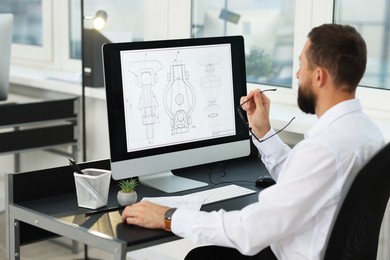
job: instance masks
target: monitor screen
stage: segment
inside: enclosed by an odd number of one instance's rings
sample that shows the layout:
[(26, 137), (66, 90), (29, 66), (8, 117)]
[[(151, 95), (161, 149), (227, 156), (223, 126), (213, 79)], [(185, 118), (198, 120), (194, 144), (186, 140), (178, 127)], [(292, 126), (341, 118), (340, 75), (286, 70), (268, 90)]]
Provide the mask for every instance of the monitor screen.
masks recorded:
[(11, 50), (12, 38), (13, 18), (13, 14), (0, 14), (0, 30), (1, 34), (0, 41), (0, 101), (7, 100), (8, 96), (9, 84), (10, 64)]
[(116, 179), (138, 177), (141, 183), (168, 192), (174, 192), (203, 186), (207, 184), (172, 175), (171, 170), (213, 162), (246, 156), (250, 154), (250, 144), (248, 131), (238, 117), (235, 107), (239, 105), (240, 96), (246, 95), (246, 82), (244, 45), (242, 36), (221, 37), (122, 43), (111, 43), (103, 45), (104, 72), (107, 103), (112, 177)]

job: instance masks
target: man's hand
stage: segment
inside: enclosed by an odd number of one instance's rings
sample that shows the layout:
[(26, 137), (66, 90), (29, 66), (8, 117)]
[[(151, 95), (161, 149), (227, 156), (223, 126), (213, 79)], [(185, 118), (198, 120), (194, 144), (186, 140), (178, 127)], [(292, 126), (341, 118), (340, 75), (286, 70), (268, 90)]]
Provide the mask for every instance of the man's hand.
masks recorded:
[(240, 104), (244, 103), (242, 106), (243, 110), (245, 110), (247, 114), (249, 126), (251, 127), (256, 136), (260, 139), (270, 130), (269, 114), (270, 110), (270, 100), (266, 96), (266, 95), (259, 90), (254, 90), (249, 92), (247, 96), (241, 97)]
[(145, 201), (140, 202), (132, 205), (125, 208), (122, 214), (122, 220), (127, 223), (147, 228), (154, 229), (165, 229), (165, 224), (164, 220), (165, 212), (170, 208), (163, 206), (159, 205), (151, 202)]

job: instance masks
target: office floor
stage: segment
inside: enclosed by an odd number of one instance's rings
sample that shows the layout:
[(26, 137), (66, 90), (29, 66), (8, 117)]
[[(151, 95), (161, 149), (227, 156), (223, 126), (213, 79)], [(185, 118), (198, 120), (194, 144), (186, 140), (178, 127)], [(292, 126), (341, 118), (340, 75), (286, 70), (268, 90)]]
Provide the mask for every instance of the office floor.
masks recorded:
[[(73, 254), (70, 248), (71, 243), (69, 239), (62, 238), (58, 238), (49, 241), (45, 241), (21, 247), (21, 260), (40, 260), (44, 259), (59, 260), (69, 260), (71, 259), (84, 260), (84, 246), (79, 245), (79, 254)], [(131, 252), (127, 254), (127, 260), (182, 260), (190, 249), (197, 246), (188, 240), (181, 239), (179, 240)], [(4, 212), (0, 212), (0, 260), (6, 260), (5, 251), (5, 219)], [(95, 248), (88, 248), (88, 256), (90, 260), (107, 260), (114, 259), (112, 255), (104, 251), (99, 250)]]

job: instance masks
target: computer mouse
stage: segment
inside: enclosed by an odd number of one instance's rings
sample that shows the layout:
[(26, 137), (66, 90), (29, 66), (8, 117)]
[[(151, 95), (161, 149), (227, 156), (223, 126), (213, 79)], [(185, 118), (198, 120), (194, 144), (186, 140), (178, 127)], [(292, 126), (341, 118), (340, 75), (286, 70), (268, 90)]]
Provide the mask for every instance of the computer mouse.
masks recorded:
[(274, 185), (276, 183), (274, 179), (270, 176), (268, 175), (264, 175), (266, 176), (261, 176), (256, 179), (255, 184), (258, 187), (265, 188)]

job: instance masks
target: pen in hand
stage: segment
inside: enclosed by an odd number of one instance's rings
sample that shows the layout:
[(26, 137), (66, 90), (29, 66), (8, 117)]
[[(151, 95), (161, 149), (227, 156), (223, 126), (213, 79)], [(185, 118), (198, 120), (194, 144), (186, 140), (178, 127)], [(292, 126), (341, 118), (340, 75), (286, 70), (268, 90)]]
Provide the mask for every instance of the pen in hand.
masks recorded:
[[(269, 89), (261, 90), (260, 93), (266, 92), (269, 91), (275, 91), (278, 89), (274, 88)], [(240, 106), (241, 106), (250, 101), (253, 100), (253, 97), (248, 99), (247, 100), (240, 104)]]

